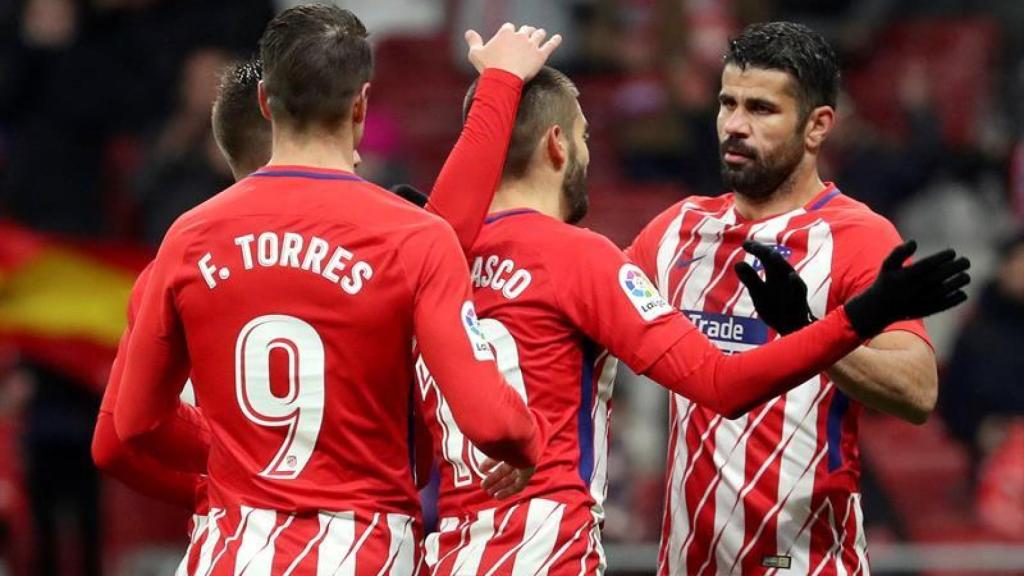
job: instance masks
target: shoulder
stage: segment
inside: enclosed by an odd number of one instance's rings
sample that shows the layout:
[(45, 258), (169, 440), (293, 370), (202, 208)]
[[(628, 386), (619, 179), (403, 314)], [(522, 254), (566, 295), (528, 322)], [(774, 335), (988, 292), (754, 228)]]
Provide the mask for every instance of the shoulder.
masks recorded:
[(871, 241), (879, 239), (879, 234), (883, 238), (891, 238), (898, 235), (895, 226), (885, 217), (875, 212), (866, 204), (843, 194), (839, 194), (819, 211), (819, 215), (829, 223), (833, 230), (834, 235), (843, 237), (845, 242)]
[(697, 196), (688, 196), (672, 205), (660, 213), (645, 226), (639, 237), (660, 238), (675, 221), (681, 221), (688, 213), (705, 214), (709, 215), (721, 213), (733, 205), (733, 194), (729, 193), (717, 197)]

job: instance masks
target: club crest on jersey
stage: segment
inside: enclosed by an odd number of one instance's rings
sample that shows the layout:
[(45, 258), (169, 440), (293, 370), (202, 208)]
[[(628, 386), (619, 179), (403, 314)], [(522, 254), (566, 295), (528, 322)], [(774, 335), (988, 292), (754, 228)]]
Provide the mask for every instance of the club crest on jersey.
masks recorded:
[[(779, 244), (769, 245), (770, 249), (781, 256), (788, 261), (792, 255), (792, 249), (784, 245)], [(755, 258), (751, 266), (754, 270), (759, 271), (763, 270), (763, 266), (759, 259)]]
[(492, 350), (482, 332), (474, 306), (471, 301), (465, 301), (461, 310), (461, 315), (462, 323), (473, 350), (474, 357), (478, 360), (495, 360)]
[(654, 319), (671, 311), (671, 307), (641, 270), (633, 264), (624, 264), (619, 270), (619, 280), (621, 287), (630, 301), (644, 320), (649, 321)]

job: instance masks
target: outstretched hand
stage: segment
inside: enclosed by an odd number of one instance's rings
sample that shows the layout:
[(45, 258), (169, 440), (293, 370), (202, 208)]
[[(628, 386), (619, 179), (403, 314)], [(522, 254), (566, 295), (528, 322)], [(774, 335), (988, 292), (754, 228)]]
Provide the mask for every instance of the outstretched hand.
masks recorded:
[(966, 272), (970, 266), (970, 261), (950, 249), (933, 254), (906, 266), (902, 265), (917, 249), (916, 241), (908, 241), (894, 249), (884, 261), (876, 281), (845, 304), (846, 313), (855, 330), (863, 337), (873, 337), (894, 321), (925, 317), (951, 308), (965, 301), (968, 297), (962, 289), (970, 283), (970, 277)]
[(789, 334), (806, 326), (815, 320), (807, 304), (807, 287), (795, 270), (782, 255), (767, 245), (749, 240), (743, 243), (744, 250), (758, 258), (765, 272), (764, 281), (748, 262), (740, 262), (735, 265), (734, 270), (748, 290), (756, 310), (761, 319), (781, 335)]
[(562, 37), (558, 33), (545, 41), (547, 33), (544, 29), (530, 26), (522, 26), (517, 31), (513, 24), (507, 22), (485, 44), (479, 33), (474, 30), (469, 30), (465, 33), (469, 60), (480, 73), (487, 68), (496, 68), (505, 70), (527, 81), (535, 76), (562, 41)]

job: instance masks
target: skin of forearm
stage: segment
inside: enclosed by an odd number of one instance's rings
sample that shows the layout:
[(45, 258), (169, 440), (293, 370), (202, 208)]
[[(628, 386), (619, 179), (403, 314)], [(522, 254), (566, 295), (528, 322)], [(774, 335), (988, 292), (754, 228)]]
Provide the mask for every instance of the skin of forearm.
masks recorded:
[(937, 375), (934, 357), (930, 348), (914, 335), (893, 333), (882, 335), (867, 345), (860, 347), (837, 363), (827, 372), (840, 390), (850, 397), (867, 406), (914, 424), (924, 424), (934, 409), (937, 398)]

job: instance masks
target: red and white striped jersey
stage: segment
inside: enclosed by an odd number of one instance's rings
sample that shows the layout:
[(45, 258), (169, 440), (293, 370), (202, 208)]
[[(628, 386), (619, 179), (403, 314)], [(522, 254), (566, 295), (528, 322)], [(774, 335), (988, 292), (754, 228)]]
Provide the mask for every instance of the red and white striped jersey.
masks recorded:
[[(846, 397), (823, 372), (782, 397), (777, 397), (735, 421), (726, 420), (678, 395), (671, 394), (671, 422), (667, 468), (667, 490), (659, 564), (659, 574), (716, 574), (776, 572), (799, 574), (866, 574), (868, 570), (858, 489), (859, 467), (857, 420), (862, 406)], [(660, 292), (723, 350), (738, 352), (764, 344), (778, 336), (759, 319), (748, 294), (733, 271), (734, 263), (749, 257), (740, 246), (748, 238), (772, 245), (794, 265), (808, 286), (810, 311), (820, 318), (874, 281), (883, 258), (901, 240), (892, 225), (865, 205), (841, 194), (834, 185), (829, 184), (802, 208), (770, 218), (747, 221), (735, 211), (732, 193), (717, 198), (689, 197), (662, 213), (643, 230), (629, 250), (630, 256), (654, 280)], [(921, 321), (896, 323), (887, 330), (907, 330), (928, 341)]]
[(419, 530), (416, 518), (398, 513), (326, 512), (299, 514), (243, 506), (230, 509), (212, 508), (207, 516), (193, 516), (190, 545), (174, 576), (212, 576), (244, 574), (255, 576), (282, 574), (301, 576), (341, 575), (362, 576), (413, 574), (418, 560)]
[[(508, 383), (551, 424), (549, 442), (528, 487), (515, 497), (520, 503), (532, 498), (546, 498), (573, 505), (595, 506), (598, 516), (606, 487), (607, 445), (612, 385), (617, 364), (605, 347), (637, 370), (644, 371), (684, 334), (686, 320), (669, 307), (650, 286), (649, 294), (629, 295), (626, 284), (641, 293), (649, 284), (618, 248), (604, 237), (526, 208), (490, 214), (470, 255), (474, 299), (480, 314), (479, 327), (494, 351), (498, 366)], [(497, 502), (480, 489), (484, 454), (464, 438), (431, 374), (434, 367), (420, 360), (416, 365), (418, 397), (441, 473), (439, 512), (441, 517), (464, 518), (494, 507)], [(663, 307), (640, 311), (646, 305)], [(493, 406), (480, 409), (494, 413)]]

